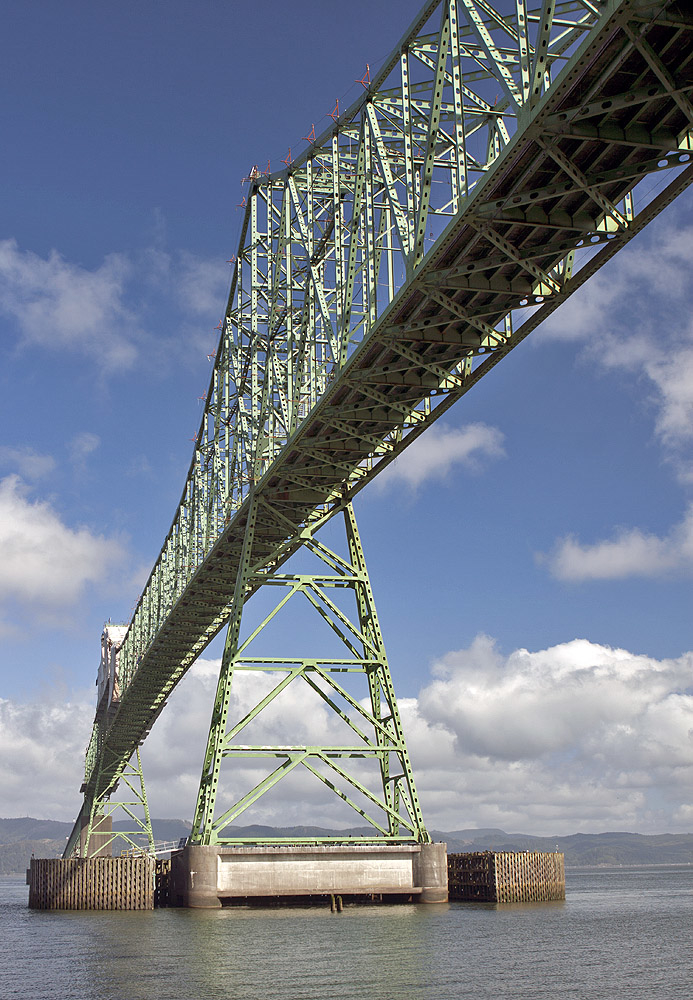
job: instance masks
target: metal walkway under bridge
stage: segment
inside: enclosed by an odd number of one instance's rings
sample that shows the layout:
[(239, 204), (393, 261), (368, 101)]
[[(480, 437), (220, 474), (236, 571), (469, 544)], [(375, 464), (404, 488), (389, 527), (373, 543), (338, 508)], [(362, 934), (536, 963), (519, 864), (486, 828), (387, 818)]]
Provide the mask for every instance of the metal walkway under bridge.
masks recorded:
[[(419, 843), (426, 839), (350, 500), (693, 181), (693, 6), (684, 0), (438, 0), (428, 3), (348, 110), (334, 109), (331, 126), (279, 173), (251, 170), (242, 232), (204, 413), (179, 507), (126, 633), (113, 645), (114, 678), (103, 687), (86, 759), (84, 804), (65, 854), (80, 851), (80, 830), (93, 827), (176, 684), (225, 623), (229, 626), (193, 827), (193, 844), (227, 843), (223, 829), (287, 773), (306, 769), (372, 824), (374, 840)], [(241, 612), (248, 597), (266, 584), (304, 595), (344, 645), (343, 659), (252, 660), (240, 635)], [(304, 683), (351, 735), (339, 745), (249, 747), (236, 739), (289, 682)], [(271, 771), (220, 815), (214, 813), (222, 760), (245, 754), (271, 757)], [(242, 667), (278, 675), (255, 709), (233, 725), (229, 717), (231, 676)], [(344, 518), (349, 554), (343, 558), (321, 543), (314, 532), (335, 514)], [(277, 572), (301, 547), (323, 562), (322, 572), (302, 577)], [(340, 677), (363, 670), (371, 701), (352, 697)], [(341, 586), (355, 596), (357, 612), (351, 619), (332, 596)], [(359, 777), (367, 757), (377, 766), (381, 790)]]

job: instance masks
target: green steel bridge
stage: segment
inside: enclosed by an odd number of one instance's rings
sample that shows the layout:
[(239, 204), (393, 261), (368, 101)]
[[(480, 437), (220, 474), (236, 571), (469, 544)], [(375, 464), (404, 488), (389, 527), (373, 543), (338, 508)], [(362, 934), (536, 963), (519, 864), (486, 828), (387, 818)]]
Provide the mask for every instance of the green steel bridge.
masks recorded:
[[(118, 678), (99, 701), (85, 768), (84, 803), (65, 853), (89, 854), (89, 840), (120, 786), (146, 805), (138, 750), (169, 696), (196, 658), (225, 625), (227, 634), (192, 830), (193, 844), (242, 843), (227, 829), (244, 811), (295, 769), (306, 771), (352, 808), (373, 832), (362, 841), (427, 841), (351, 499), (626, 244), (693, 180), (693, 7), (681, 0), (434, 0), (428, 2), (350, 108), (333, 110), (331, 125), (279, 173), (250, 172), (244, 221), (205, 408), (178, 510), (127, 629), (113, 643)], [(250, 746), (239, 741), (289, 684), (303, 684), (350, 736), (340, 744)], [(338, 642), (342, 657), (262, 658), (248, 648), (266, 625), (296, 595), (305, 597)], [(272, 679), (256, 706), (241, 719), (230, 719), (232, 677), (237, 670), (255, 670)], [(222, 767), (265, 768), (264, 775), (220, 811), (216, 803)], [(279, 587), (276, 609), (244, 640), (240, 624), (246, 600), (261, 588)], [(346, 555), (330, 549), (317, 537), (318, 528), (334, 517), (344, 518)], [(320, 571), (293, 575), (279, 571), (301, 549), (320, 562)], [(337, 598), (346, 594), (355, 604), (351, 615)], [(355, 695), (347, 682), (363, 682), (365, 694)]]

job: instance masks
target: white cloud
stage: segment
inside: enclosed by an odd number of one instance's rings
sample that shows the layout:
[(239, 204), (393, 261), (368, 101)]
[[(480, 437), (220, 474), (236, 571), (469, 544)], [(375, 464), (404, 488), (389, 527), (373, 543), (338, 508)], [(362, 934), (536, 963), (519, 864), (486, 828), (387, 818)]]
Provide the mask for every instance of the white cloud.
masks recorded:
[(476, 472), (480, 470), (484, 461), (504, 456), (503, 435), (497, 428), (478, 422), (457, 429), (436, 423), (404, 450), (402, 454), (383, 471), (375, 481), (376, 488), (381, 491), (402, 482), (414, 490), (425, 481), (444, 479), (455, 465), (461, 465), (469, 471)]
[(653, 230), (642, 235), (580, 289), (535, 334), (538, 343), (556, 339), (583, 343), (585, 360), (603, 370), (627, 372), (642, 380), (645, 401), (654, 408), (656, 433), (682, 481), (693, 482), (693, 459), (689, 450), (693, 437), (693, 324), (690, 317), (690, 262), (693, 255), (693, 226), (676, 227), (669, 216), (666, 223), (655, 224)]
[(41, 479), (49, 475), (54, 470), (56, 463), (52, 456), (39, 454), (31, 448), (18, 448), (7, 446), (0, 446), (0, 466), (17, 472), (25, 479), (33, 481)]
[[(0, 313), (12, 318), (19, 331), (21, 345), (49, 352), (68, 351), (88, 357), (105, 374), (129, 370), (138, 360), (161, 361), (162, 351), (154, 358), (152, 337), (147, 326), (157, 324), (156, 340), (162, 347), (161, 317), (174, 301), (179, 311), (174, 329), (164, 327), (167, 350), (174, 346), (185, 351), (201, 322), (212, 323), (224, 312), (230, 276), (227, 263), (203, 258), (186, 251), (168, 252), (155, 247), (136, 253), (113, 253), (106, 256), (99, 267), (91, 269), (67, 260), (54, 249), (46, 258), (19, 247), (15, 239), (0, 240)], [(206, 327), (202, 335), (206, 346), (210, 340), (211, 328)]]
[(48, 502), (31, 500), (25, 487), (17, 475), (11, 475), (0, 482), (0, 600), (16, 602), (40, 614), (49, 614), (69, 607), (79, 600), (87, 585), (105, 581), (114, 567), (121, 565), (126, 555), (120, 541), (95, 534), (85, 527), (73, 529), (67, 526)]
[[(451, 652), (438, 661), (418, 697), (401, 699), (400, 709), (428, 827), (446, 831), (481, 826), (543, 835), (627, 829), (644, 833), (684, 830), (690, 828), (690, 790), (693, 779), (693, 653), (664, 661), (580, 640), (533, 652), (522, 649), (502, 656), (491, 639), (480, 635), (470, 648)], [(44, 697), (34, 705), (0, 704), (1, 720), (0, 788), (7, 815), (25, 813), (70, 819), (94, 706), (83, 698), (65, 703)], [(216, 685), (218, 661), (200, 660), (176, 690), (144, 746), (143, 761), (150, 805), (155, 816), (191, 819)], [(327, 826), (354, 825), (354, 817), (320, 783), (296, 775), (281, 782), (246, 821), (282, 825), (315, 823)], [(304, 682), (288, 688), (246, 742), (317, 742), (339, 739), (342, 723), (318, 701), (311, 702)], [(236, 674), (229, 717), (235, 720), (255, 704), (270, 682), (265, 674)], [(257, 780), (257, 773), (228, 761), (222, 767), (220, 803)]]
[(531, 760), (568, 750), (596, 732), (630, 723), (688, 681), (691, 659), (659, 663), (649, 658), (579, 640), (532, 653), (522, 648), (503, 658), (488, 637), (479, 636), (469, 649), (449, 653), (433, 667), (434, 679), (419, 695), (419, 706), (428, 718), (441, 721), (455, 733), (461, 750), (508, 761)]
[(124, 286), (130, 274), (130, 263), (123, 254), (109, 254), (98, 269), (92, 271), (67, 261), (55, 250), (45, 259), (29, 251), (21, 251), (14, 239), (0, 240), (0, 309), (15, 320), (22, 334), (23, 344), (51, 351), (58, 349), (78, 350), (95, 359), (102, 365), (120, 370), (133, 365), (137, 350), (126, 328), (135, 326), (134, 318), (124, 304)]
[[(455, 736), (455, 770), (446, 767), (440, 781), (441, 823), (431, 823), (445, 830), (459, 816), (458, 826), (493, 826), (530, 832), (565, 833), (583, 830), (633, 829), (644, 833), (680, 828), (681, 805), (689, 800), (693, 769), (693, 695), (690, 688), (693, 653), (663, 661), (579, 640), (536, 652), (518, 650), (504, 658), (490, 639), (480, 636), (469, 649), (450, 653), (434, 666), (435, 679), (420, 692), (417, 711), (428, 724), (442, 725)], [(425, 800), (429, 779), (425, 768), (418, 774)], [(443, 795), (448, 780), (448, 801)]]
[[(573, 295), (536, 334), (538, 342), (558, 339), (583, 344), (583, 357), (596, 371), (626, 373), (635, 378), (643, 404), (653, 409), (655, 434), (682, 484), (693, 484), (693, 322), (690, 317), (690, 261), (693, 254), (693, 226), (679, 226), (669, 217), (641, 236)], [(568, 581), (617, 579), (687, 574), (693, 570), (693, 506), (682, 521), (660, 537), (636, 527), (623, 527), (611, 538), (587, 544), (571, 535), (559, 539), (550, 555), (538, 557), (556, 578)]]
[(84, 774), (84, 750), (90, 733), (94, 707), (91, 692), (80, 692), (68, 700), (57, 690), (43, 690), (41, 699), (27, 705), (0, 698), (0, 798), (4, 816), (31, 816), (69, 821), (76, 818), (82, 799), (79, 790)]
[(644, 376), (651, 387), (646, 399), (655, 406), (655, 431), (669, 458), (673, 461), (680, 479), (685, 482), (693, 482), (693, 465), (690, 454), (690, 446), (693, 441), (693, 325), (689, 320), (684, 327), (677, 327), (674, 320), (674, 327), (659, 328), (647, 334), (640, 333), (623, 339), (613, 336), (606, 338), (599, 360), (604, 368), (614, 370), (629, 370), (638, 376)]
[(69, 445), (69, 452), (71, 461), (75, 467), (81, 470), (85, 468), (87, 458), (97, 450), (101, 443), (98, 435), (88, 431), (78, 433), (74, 436)]
[(559, 579), (572, 582), (591, 580), (623, 579), (629, 577), (654, 577), (693, 572), (693, 506), (691, 504), (682, 522), (663, 537), (645, 533), (638, 529), (622, 530), (615, 539), (600, 541), (590, 545), (584, 545), (571, 536), (559, 540), (550, 556), (538, 558), (547, 564), (553, 576)]
[(205, 259), (185, 251), (180, 253), (178, 261), (179, 273), (177, 285), (177, 294), (179, 302), (192, 313), (203, 316), (218, 313), (220, 317), (224, 312), (231, 279), (231, 270), (227, 262)]

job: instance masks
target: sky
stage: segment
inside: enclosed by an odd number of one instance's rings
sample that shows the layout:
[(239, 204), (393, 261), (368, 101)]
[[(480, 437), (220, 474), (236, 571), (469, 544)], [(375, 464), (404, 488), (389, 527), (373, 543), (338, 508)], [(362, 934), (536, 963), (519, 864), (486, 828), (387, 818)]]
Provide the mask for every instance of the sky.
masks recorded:
[[(315, 127), (318, 134), (338, 97), (344, 107), (357, 96), (366, 67), (382, 63), (419, 9), (417, 0), (253, 5), (213, 1), (14, 3), (6, 7), (1, 52), (0, 343), (0, 814), (72, 820), (79, 809), (84, 756), (95, 708), (95, 682), (103, 622), (128, 620), (177, 508), (201, 414), (239, 232), (244, 178), (254, 163), (276, 166)], [(444, 830), (491, 827), (544, 835), (621, 830), (651, 833), (693, 831), (693, 285), (693, 191), (683, 195), (359, 496), (355, 506), (423, 807), (429, 827)], [(220, 653), (213, 644), (181, 683), (145, 745), (142, 755), (153, 816), (191, 818)], [(324, 798), (298, 802), (293, 791), (267, 808), (262, 821), (340, 824), (343, 816)], [(233, 693), (236, 708), (251, 704), (252, 691), (241, 682)], [(286, 707), (299, 728), (308, 724), (298, 699)]]

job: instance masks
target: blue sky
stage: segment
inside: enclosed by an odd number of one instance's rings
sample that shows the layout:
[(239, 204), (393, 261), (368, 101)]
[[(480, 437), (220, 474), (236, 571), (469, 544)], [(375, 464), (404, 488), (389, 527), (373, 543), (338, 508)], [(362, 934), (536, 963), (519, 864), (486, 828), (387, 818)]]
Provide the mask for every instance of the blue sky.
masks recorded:
[[(367, 63), (376, 68), (418, 11), (418, 2), (268, 5), (207, 2), (9, 4), (1, 47), (3, 160), (0, 190), (0, 726), (0, 812), (72, 818), (78, 809), (81, 757), (90, 731), (101, 625), (128, 619), (175, 511), (189, 461), (228, 287), (241, 219), (242, 179), (254, 163), (276, 166), (333, 108), (353, 101)], [(693, 246), (693, 195), (687, 193), (484, 380), (358, 499), (357, 511), (397, 689), (403, 699), (424, 807), (438, 828), (495, 825), (541, 833), (623, 828), (652, 832), (693, 829), (692, 789), (693, 363), (690, 263)], [(189, 816), (210, 707), (213, 647), (188, 683), (187, 705), (174, 699), (151, 738), (152, 805), (157, 815)], [(187, 710), (188, 741), (174, 766), (169, 738)]]

